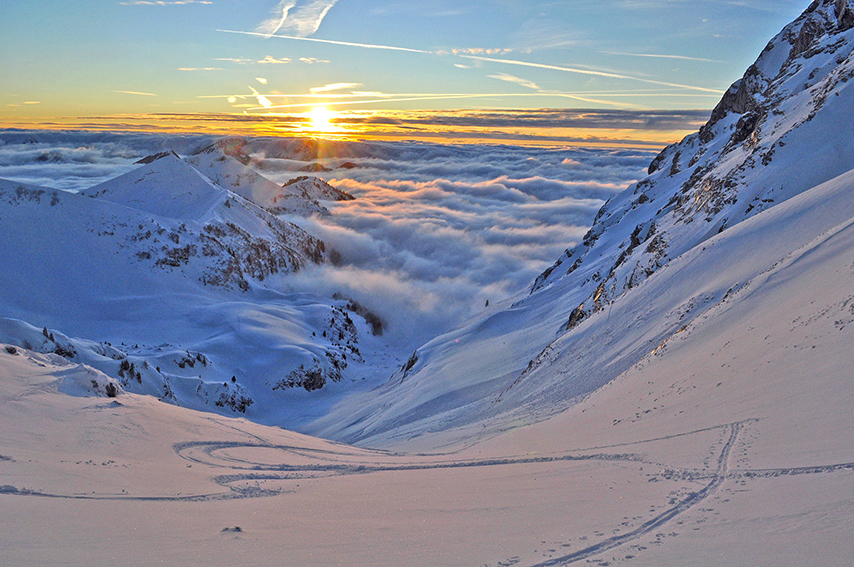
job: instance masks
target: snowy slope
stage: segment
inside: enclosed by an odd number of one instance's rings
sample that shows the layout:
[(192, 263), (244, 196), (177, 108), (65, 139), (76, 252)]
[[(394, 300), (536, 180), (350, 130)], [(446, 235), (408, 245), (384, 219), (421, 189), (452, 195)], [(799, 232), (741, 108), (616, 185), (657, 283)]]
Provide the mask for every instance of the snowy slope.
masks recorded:
[[(509, 305), (497, 306), (482, 319), (431, 342), (416, 351), (383, 388), (317, 422), (315, 432), (368, 443), (473, 423), (489, 418), (486, 430), (495, 431), (516, 420), (537, 421), (561, 411), (624, 372), (673, 334), (727, 295), (807, 242), (790, 238), (813, 238), (836, 225), (817, 216), (796, 236), (784, 225), (773, 238), (792, 244), (762, 257), (759, 241), (747, 246), (751, 251), (743, 261), (735, 252), (707, 273), (682, 277), (676, 259), (699, 250), (718, 234), (724, 238), (730, 229), (854, 168), (854, 123), (849, 119), (854, 97), (849, 78), (854, 76), (854, 40), (849, 3), (814, 2), (805, 13), (770, 42), (754, 66), (732, 87), (700, 132), (665, 150), (650, 166), (651, 174), (603, 206), (587, 237), (537, 280), (530, 296)], [(833, 223), (848, 219), (847, 184), (844, 175), (834, 182), (841, 187), (827, 206), (842, 214)], [(643, 301), (631, 302), (629, 293), (655, 274), (663, 284), (647, 286)], [(720, 271), (723, 282), (709, 290), (697, 283), (717, 279)], [(684, 291), (672, 293), (670, 281), (683, 281)]]
[(304, 216), (315, 214), (328, 214), (328, 210), (318, 201), (329, 201), (352, 200), (352, 196), (315, 177), (300, 176), (280, 186), (262, 176), (236, 158), (224, 152), (220, 144), (214, 144), (186, 158), (186, 162), (198, 170), (218, 185), (227, 189), (276, 214), (294, 214)]
[[(296, 354), (321, 360), (365, 338), (367, 322), (308, 295), (289, 296), (255, 280), (246, 292), (201, 285), (188, 268), (158, 271), (145, 262), (126, 262), (136, 243), (125, 229), (155, 222), (170, 230), (198, 225), (129, 208), (124, 204), (0, 182), (0, 248), (4, 265), (3, 310), (39, 324), (0, 319), (0, 520), (0, 559), (4, 564), (339, 565), (449, 566), (678, 565), (847, 565), (854, 550), (854, 429), (851, 343), (854, 338), (854, 168), (849, 151), (851, 95), (843, 80), (825, 82), (831, 96), (819, 106), (820, 90), (794, 88), (804, 72), (820, 82), (850, 65), (852, 3), (819, 1), (769, 45), (751, 78), (781, 70), (760, 93), (736, 85), (701, 133), (664, 152), (649, 177), (606, 205), (589, 239), (537, 283), (535, 292), (417, 350), (383, 388), (352, 397), (312, 427), (318, 432), (394, 451), (367, 450), (166, 404), (134, 393), (162, 378), (188, 406), (210, 409), (203, 401), (264, 391), (246, 410), (247, 417), (285, 423), (289, 399), (271, 385), (290, 376), (282, 365)], [(711, 169), (695, 175), (679, 167), (678, 150), (705, 149)], [(80, 336), (131, 337), (134, 346), (70, 338), (53, 327), (58, 322)], [(753, 147), (764, 148), (768, 162), (742, 168)], [(318, 331), (344, 331), (353, 326), (358, 334), (323, 342)], [(753, 104), (768, 104), (766, 117), (744, 119)], [(221, 204), (202, 217), (214, 222), (231, 207)], [(655, 234), (635, 228), (655, 221)]]
[[(428, 433), (424, 427), (376, 438), (395, 452), (360, 449), (215, 415), (197, 413), (122, 391), (113, 399), (98, 389), (111, 380), (92, 365), (0, 342), (0, 506), (0, 548), (6, 563), (36, 565), (68, 563), (150, 565), (239, 564), (438, 566), (688, 565), (843, 566), (854, 552), (851, 482), (854, 478), (854, 383), (851, 379), (850, 346), (854, 337), (854, 202), (852, 171), (732, 228), (674, 261), (615, 302), (610, 322), (628, 329), (626, 342), (643, 342), (643, 321), (653, 321), (649, 333), (661, 331), (662, 319), (649, 311), (666, 310), (678, 330), (613, 381), (558, 416), (523, 428), (524, 415), (497, 435), (480, 424)], [(530, 372), (496, 404), (512, 403), (517, 388), (552, 385), (549, 374), (567, 372), (577, 353)], [(596, 314), (572, 331), (600, 343), (609, 341), (606, 314)], [(45, 340), (41, 330), (29, 329), (31, 343)], [(443, 453), (424, 454), (429, 447), (444, 447)]]
[(153, 161), (142, 160), (145, 164), (140, 168), (81, 192), (82, 195), (106, 200), (160, 216), (199, 221), (207, 220), (213, 213), (213, 209), (224, 202), (228, 198), (225, 190), (215, 185), (194, 169), (186, 166), (174, 152), (158, 155)]
[[(314, 390), (341, 380), (344, 369), (363, 360), (358, 346), (373, 342), (371, 325), (361, 316), (347, 311), (350, 302), (287, 292), (287, 276), (307, 265), (325, 261), (328, 252), (322, 242), (246, 200), (214, 184), (171, 153), (113, 181), (76, 194), (0, 180), (0, 262), (5, 275), (0, 284), (0, 333), (6, 342), (42, 352), (70, 353), (71, 360), (83, 361), (119, 381), (126, 390), (158, 396), (171, 403), (229, 413), (240, 412), (273, 422), (299, 424), (305, 412), (316, 413), (308, 397), (293, 390)], [(41, 328), (50, 327), (47, 336), (41, 337)]]
[(276, 214), (295, 214), (305, 216), (312, 214), (328, 214), (328, 210), (318, 203), (317, 198), (300, 192), (296, 188), (282, 187), (262, 176), (233, 157), (226, 154), (215, 144), (187, 158), (186, 162), (199, 171), (215, 183)]

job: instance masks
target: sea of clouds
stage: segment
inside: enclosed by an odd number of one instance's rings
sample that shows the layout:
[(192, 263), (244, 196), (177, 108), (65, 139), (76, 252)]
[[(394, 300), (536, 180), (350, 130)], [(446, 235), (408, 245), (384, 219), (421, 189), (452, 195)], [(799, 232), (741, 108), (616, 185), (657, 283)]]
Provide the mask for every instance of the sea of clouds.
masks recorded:
[[(241, 150), (252, 158), (252, 167), (280, 184), (300, 175), (315, 175), (356, 197), (355, 201), (327, 203), (331, 215), (290, 219), (341, 253), (341, 263), (309, 269), (287, 280), (292, 291), (309, 291), (329, 296), (338, 292), (355, 299), (379, 313), (389, 324), (390, 334), (415, 342), (438, 334), (497, 303), (526, 293), (535, 277), (584, 236), (601, 204), (642, 176), (656, 152), (636, 149), (582, 148), (554, 149), (489, 145), (447, 145), (407, 142), (341, 142), (303, 145), (267, 139), (245, 139)], [(0, 131), (0, 177), (74, 192), (129, 171), (140, 157), (170, 149), (187, 156), (219, 139), (207, 136)], [(321, 164), (329, 170), (310, 173), (299, 171), (312, 164)]]

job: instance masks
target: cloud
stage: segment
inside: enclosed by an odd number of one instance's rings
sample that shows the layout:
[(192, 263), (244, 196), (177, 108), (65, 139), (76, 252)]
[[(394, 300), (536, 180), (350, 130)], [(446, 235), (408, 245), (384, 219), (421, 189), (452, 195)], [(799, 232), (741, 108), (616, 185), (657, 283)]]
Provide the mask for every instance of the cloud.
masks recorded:
[(239, 65), (260, 64), (289, 64), (292, 60), (289, 58), (276, 58), (270, 55), (266, 55), (263, 59), (259, 60), (248, 58), (214, 58), (215, 61), (225, 61), (234, 63)]
[(486, 62), (545, 69), (571, 73), (623, 80), (627, 80), (668, 87), (719, 94), (723, 91), (696, 86), (666, 82), (621, 74), (617, 73), (567, 67), (535, 63), (531, 62), (507, 59), (502, 59), (470, 55), (459, 55), (459, 57)]
[(330, 63), (330, 61), (329, 60), (325, 60), (319, 59), (312, 57), (300, 57), (299, 61), (306, 64), (319, 64)]
[(508, 74), (500, 73), (496, 75), (489, 75), (489, 77), (499, 80), (516, 84), (538, 91), (542, 91), (542, 89), (535, 83), (528, 80), (517, 77)]
[(457, 55), (463, 54), (476, 55), (504, 55), (512, 52), (515, 50), (508, 48), (455, 48), (448, 51), (437, 51), (436, 55), (446, 55), (450, 54)]
[[(310, 93), (322, 93), (346, 89), (351, 89), (357, 87), (362, 86), (362, 83), (334, 83), (319, 87), (315, 87), (310, 89)], [(359, 93), (364, 95), (365, 93)]]
[(179, 71), (186, 72), (193, 72), (216, 71), (220, 71), (224, 70), (223, 68), (213, 67), (200, 67), (202, 68), (194, 67), (183, 67), (178, 69)]
[[(309, 142), (294, 138), (247, 138), (243, 147), (260, 173), (280, 183), (304, 173), (297, 170), (313, 157), (312, 146), (330, 157), (323, 162), (334, 170), (320, 176), (357, 197), (354, 201), (328, 204), (333, 214), (324, 217), (290, 218), (343, 255), (343, 265), (314, 267), (281, 280), (293, 290), (329, 294), (341, 292), (361, 302), (389, 322), (388, 340), (420, 341), (483, 310), (487, 298), (491, 304), (525, 291), (536, 276), (567, 248), (581, 239), (602, 203), (643, 174), (655, 151), (623, 149), (561, 149), (381, 142)], [(129, 171), (140, 157), (170, 148), (186, 156), (218, 139), (212, 136), (6, 131), (0, 133), (0, 177), (48, 186), (77, 190)], [(348, 169), (336, 168), (349, 161)]]
[(261, 23), (257, 28), (258, 32), (268, 37), (276, 33), (280, 30), (288, 16), (289, 11), (296, 5), (296, 1), (287, 0), (283, 0), (271, 10), (271, 17)]
[(281, 30), (303, 38), (314, 34), (331, 8), (336, 4), (337, 0), (283, 0), (272, 9), (271, 17), (260, 24), (256, 30), (269, 38)]
[(262, 59), (257, 62), (260, 64), (287, 64), (291, 62), (291, 58), (275, 58), (269, 55), (267, 55)]
[(0, 132), (0, 177), (13, 179), (33, 184), (73, 191), (78, 191), (122, 174), (135, 168), (134, 162), (147, 155), (172, 148), (179, 152), (189, 153), (201, 147), (200, 136), (161, 136), (124, 134), (84, 133), (37, 131), (8, 131)]
[(719, 60), (693, 57), (678, 55), (657, 54), (639, 53), (632, 53), (609, 51), (600, 51), (600, 53), (611, 55), (630, 57), (655, 58), (681, 60), (700, 62), (719, 63), (724, 63), (724, 61)]
[(135, 0), (133, 1), (119, 2), (120, 5), (148, 5), (157, 6), (180, 5), (195, 4), (210, 5), (214, 2), (207, 0), (175, 0), (171, 1), (155, 0)]
[(428, 54), (433, 52), (422, 50), (402, 47), (374, 44), (370, 44), (321, 39), (304, 37), (283, 35), (270, 35), (258, 32), (249, 32), (236, 30), (219, 29), (215, 30), (222, 33), (228, 33), (255, 36), (272, 37), (282, 39), (322, 43), (361, 48), (399, 51)]
[(249, 89), (250, 89), (260, 105), (265, 108), (269, 108), (273, 106), (269, 99), (263, 95), (260, 94), (257, 90), (250, 86)]
[(153, 97), (157, 96), (156, 94), (152, 93), (133, 91), (121, 90), (114, 90), (110, 92), (113, 92), (123, 94), (135, 95), (144, 96), (148, 96)]
[(268, 80), (266, 78), (256, 77), (255, 80), (264, 85), (268, 84)]
[(253, 63), (256, 61), (254, 59), (246, 58), (213, 58), (214, 61), (224, 61), (231, 62), (242, 65)]
[(523, 23), (517, 31), (512, 34), (510, 38), (514, 50), (530, 53), (534, 51), (563, 48), (581, 43), (583, 34), (568, 28), (565, 24), (563, 19), (547, 18), (534, 18)]
[[(634, 150), (556, 150), (491, 146), (446, 146), (407, 143), (331, 144), (324, 151), (341, 157), (326, 163), (332, 167), (347, 160), (356, 168), (334, 170), (324, 176), (328, 182), (356, 196), (357, 200), (332, 205), (332, 216), (293, 220), (343, 254), (342, 267), (323, 267), (302, 274), (290, 284), (302, 291), (342, 292), (369, 306), (390, 322), (391, 332), (408, 334), (438, 331), (483, 309), (484, 303), (511, 297), (528, 288), (535, 277), (567, 247), (580, 240), (601, 204), (643, 173), (654, 153)], [(271, 141), (269, 146), (249, 144), (255, 165), (267, 176), (280, 183), (300, 174)]]

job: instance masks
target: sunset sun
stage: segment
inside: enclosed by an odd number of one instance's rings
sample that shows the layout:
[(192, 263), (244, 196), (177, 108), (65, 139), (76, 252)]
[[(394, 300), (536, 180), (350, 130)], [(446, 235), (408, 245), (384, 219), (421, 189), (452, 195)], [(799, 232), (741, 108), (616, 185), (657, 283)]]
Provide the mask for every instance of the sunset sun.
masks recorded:
[(317, 107), (313, 107), (308, 114), (312, 130), (322, 132), (330, 132), (336, 129), (336, 128), (331, 122), (336, 113), (323, 106)]

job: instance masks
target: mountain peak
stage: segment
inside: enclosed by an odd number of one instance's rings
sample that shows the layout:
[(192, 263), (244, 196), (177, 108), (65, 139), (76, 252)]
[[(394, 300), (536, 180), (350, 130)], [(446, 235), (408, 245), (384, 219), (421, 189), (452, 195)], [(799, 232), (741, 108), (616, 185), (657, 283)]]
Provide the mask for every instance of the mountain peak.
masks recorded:
[(133, 163), (137, 165), (146, 165), (154, 162), (161, 159), (166, 158), (171, 156), (180, 159), (178, 155), (172, 150), (167, 151), (161, 152), (149, 155)]
[(585, 238), (535, 281), (534, 292), (572, 273), (575, 284), (589, 290), (584, 301), (579, 303), (579, 314), (591, 312), (645, 279), (670, 260), (721, 231), (772, 206), (839, 175), (854, 166), (854, 130), (848, 117), (854, 102), (854, 93), (848, 86), (854, 75), (854, 32), (852, 0), (818, 0), (770, 41), (753, 65), (726, 92), (700, 131), (664, 149), (650, 164), (648, 176), (604, 205)]
[(211, 212), (215, 207), (226, 199), (227, 192), (212, 183), (183, 161), (174, 152), (170, 151), (159, 155), (141, 167), (128, 173), (80, 192), (84, 195), (109, 201), (167, 218), (178, 218), (186, 220), (200, 220)]

